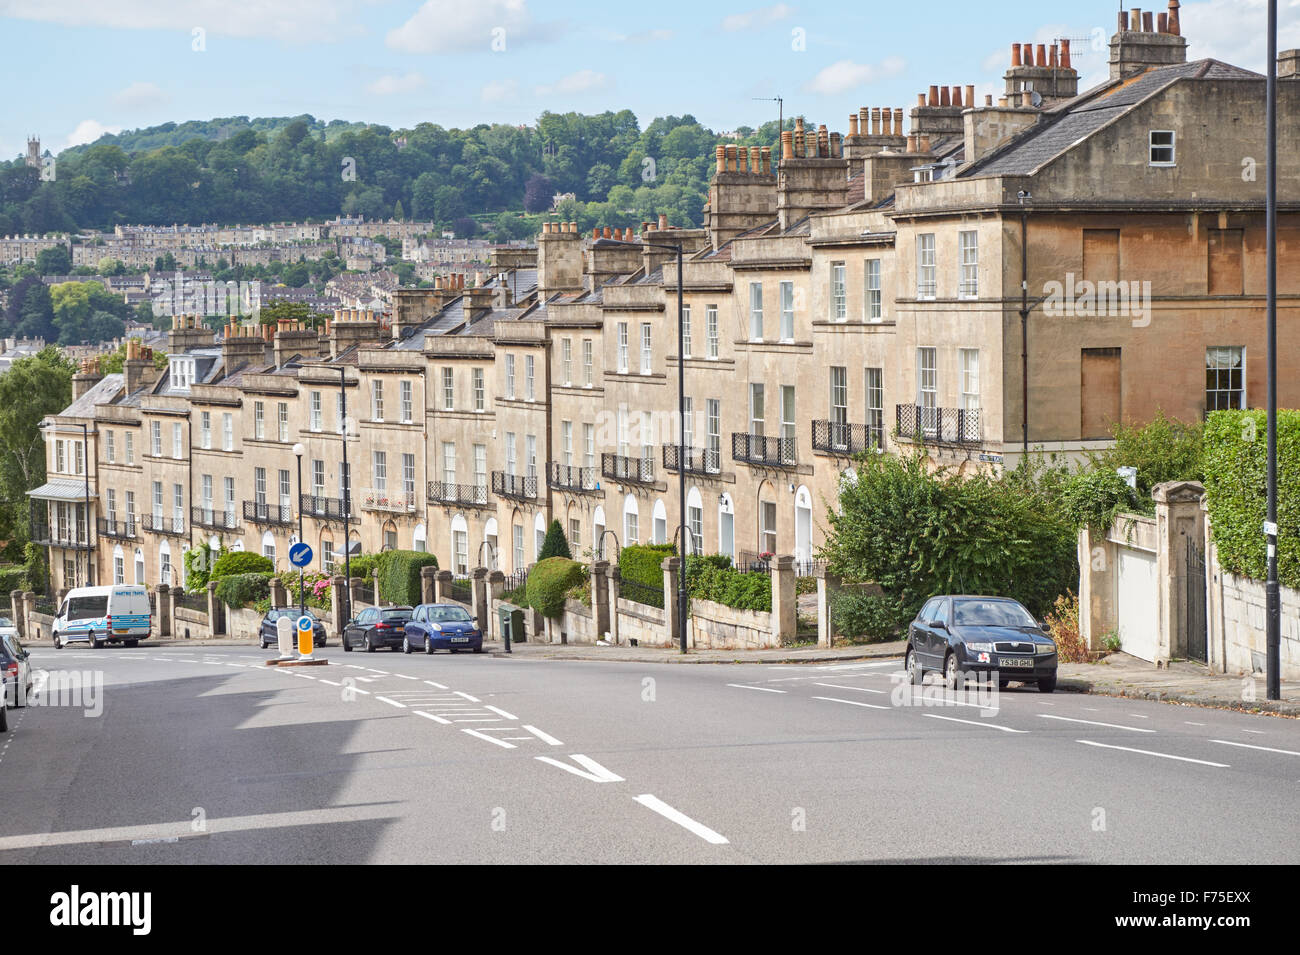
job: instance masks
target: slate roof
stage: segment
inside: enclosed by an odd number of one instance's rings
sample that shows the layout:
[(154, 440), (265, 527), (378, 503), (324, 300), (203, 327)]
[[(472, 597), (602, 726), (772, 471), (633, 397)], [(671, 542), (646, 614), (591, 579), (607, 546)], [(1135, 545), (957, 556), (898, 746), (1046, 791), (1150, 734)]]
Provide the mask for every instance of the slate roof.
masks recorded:
[(125, 377), (121, 372), (105, 376), (61, 412), (59, 416), (93, 418), (96, 405), (110, 402), (124, 387)]

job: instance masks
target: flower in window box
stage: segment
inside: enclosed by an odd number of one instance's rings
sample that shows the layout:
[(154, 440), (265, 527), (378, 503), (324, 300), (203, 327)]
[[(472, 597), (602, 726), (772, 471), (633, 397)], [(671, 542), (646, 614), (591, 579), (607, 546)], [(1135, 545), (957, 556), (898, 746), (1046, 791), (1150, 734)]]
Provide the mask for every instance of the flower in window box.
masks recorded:
[(773, 552), (766, 551), (759, 554), (759, 558), (764, 561), (770, 561), (774, 556)]

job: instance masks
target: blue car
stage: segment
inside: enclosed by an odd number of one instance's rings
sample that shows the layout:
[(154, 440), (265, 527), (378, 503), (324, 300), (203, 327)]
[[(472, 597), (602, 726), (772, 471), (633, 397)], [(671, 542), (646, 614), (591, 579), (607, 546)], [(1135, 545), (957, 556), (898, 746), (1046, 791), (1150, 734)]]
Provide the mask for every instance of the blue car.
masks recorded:
[(459, 604), (419, 604), (404, 629), (403, 650), (408, 654), (420, 648), (430, 655), (437, 649), (446, 649), (454, 653), (462, 649), (471, 649), (476, 653), (482, 653), (483, 635), (474, 618)]

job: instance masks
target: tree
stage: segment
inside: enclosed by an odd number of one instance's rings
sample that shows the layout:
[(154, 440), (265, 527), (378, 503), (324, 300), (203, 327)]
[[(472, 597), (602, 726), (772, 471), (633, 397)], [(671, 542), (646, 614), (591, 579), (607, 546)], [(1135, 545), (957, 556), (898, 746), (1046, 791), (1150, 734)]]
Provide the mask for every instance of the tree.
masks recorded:
[(65, 246), (60, 245), (44, 249), (37, 254), (35, 263), (38, 272), (42, 275), (68, 275), (72, 270), (72, 264), (70, 254)]
[(73, 365), (56, 347), (48, 346), (34, 356), (17, 359), (0, 378), (0, 537), (15, 542), (29, 540), (29, 506), (26, 492), (42, 484), (46, 478), (44, 437), (39, 424), (46, 416), (59, 413), (70, 404)]
[(537, 559), (539, 561), (552, 557), (562, 557), (572, 559), (568, 542), (558, 519), (553, 519), (548, 527), (542, 547), (538, 554)]
[(525, 187), (524, 200), (523, 204), (525, 211), (534, 213), (544, 212), (550, 209), (556, 189), (555, 184), (548, 176), (536, 172), (529, 178)]

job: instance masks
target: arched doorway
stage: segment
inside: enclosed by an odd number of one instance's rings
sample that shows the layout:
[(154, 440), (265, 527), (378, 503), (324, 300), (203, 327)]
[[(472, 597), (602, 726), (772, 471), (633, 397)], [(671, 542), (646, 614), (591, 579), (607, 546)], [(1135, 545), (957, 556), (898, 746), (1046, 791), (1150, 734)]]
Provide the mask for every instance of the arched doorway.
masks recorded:
[(138, 585), (144, 584), (145, 580), (145, 561), (142, 549), (137, 547), (134, 554), (134, 583)]
[(640, 538), (639, 515), (639, 506), (636, 498), (630, 494), (625, 497), (623, 509), (623, 546), (629, 546), (639, 543)]
[(457, 513), (451, 521), (451, 569), (454, 574), (463, 577), (469, 574), (469, 545), (468, 524), (463, 514)]
[(652, 523), (652, 544), (663, 544), (667, 542), (667, 509), (662, 499), (656, 499), (653, 506)]
[(592, 526), (593, 553), (596, 559), (607, 559), (605, 551), (604, 540), (606, 529), (606, 518), (603, 506), (597, 505), (593, 513)]
[(703, 534), (703, 499), (699, 488), (693, 486), (688, 490), (686, 502), (686, 525), (688, 533), (685, 548), (687, 554), (702, 554), (705, 549)]
[(412, 550), (419, 552), (427, 552), (427, 531), (424, 523), (418, 523), (413, 531), (412, 540)]
[(547, 528), (547, 523), (543, 512), (539, 511), (535, 514), (534, 521), (534, 531), (535, 545), (534, 558), (535, 560), (539, 558), (544, 545)]
[(795, 496), (795, 538), (794, 557), (796, 562), (805, 564), (812, 559), (811, 537), (812, 527), (812, 511), (811, 494), (806, 486), (800, 485), (797, 489)]
[(261, 544), (262, 554), (270, 560), (275, 568), (276, 560), (276, 543), (275, 538), (272, 532), (266, 531), (263, 535)]
[(490, 570), (499, 570), (498, 554), (499, 550), (497, 521), (495, 517), (491, 517), (484, 523), (483, 538), (480, 561)]
[(719, 553), (730, 557), (734, 565), (736, 557), (735, 546), (735, 514), (734, 503), (729, 493), (723, 493), (720, 497), (718, 510), (719, 516)]
[(114, 584), (125, 584), (125, 558), (124, 551), (121, 544), (115, 544), (113, 552), (113, 580)]

